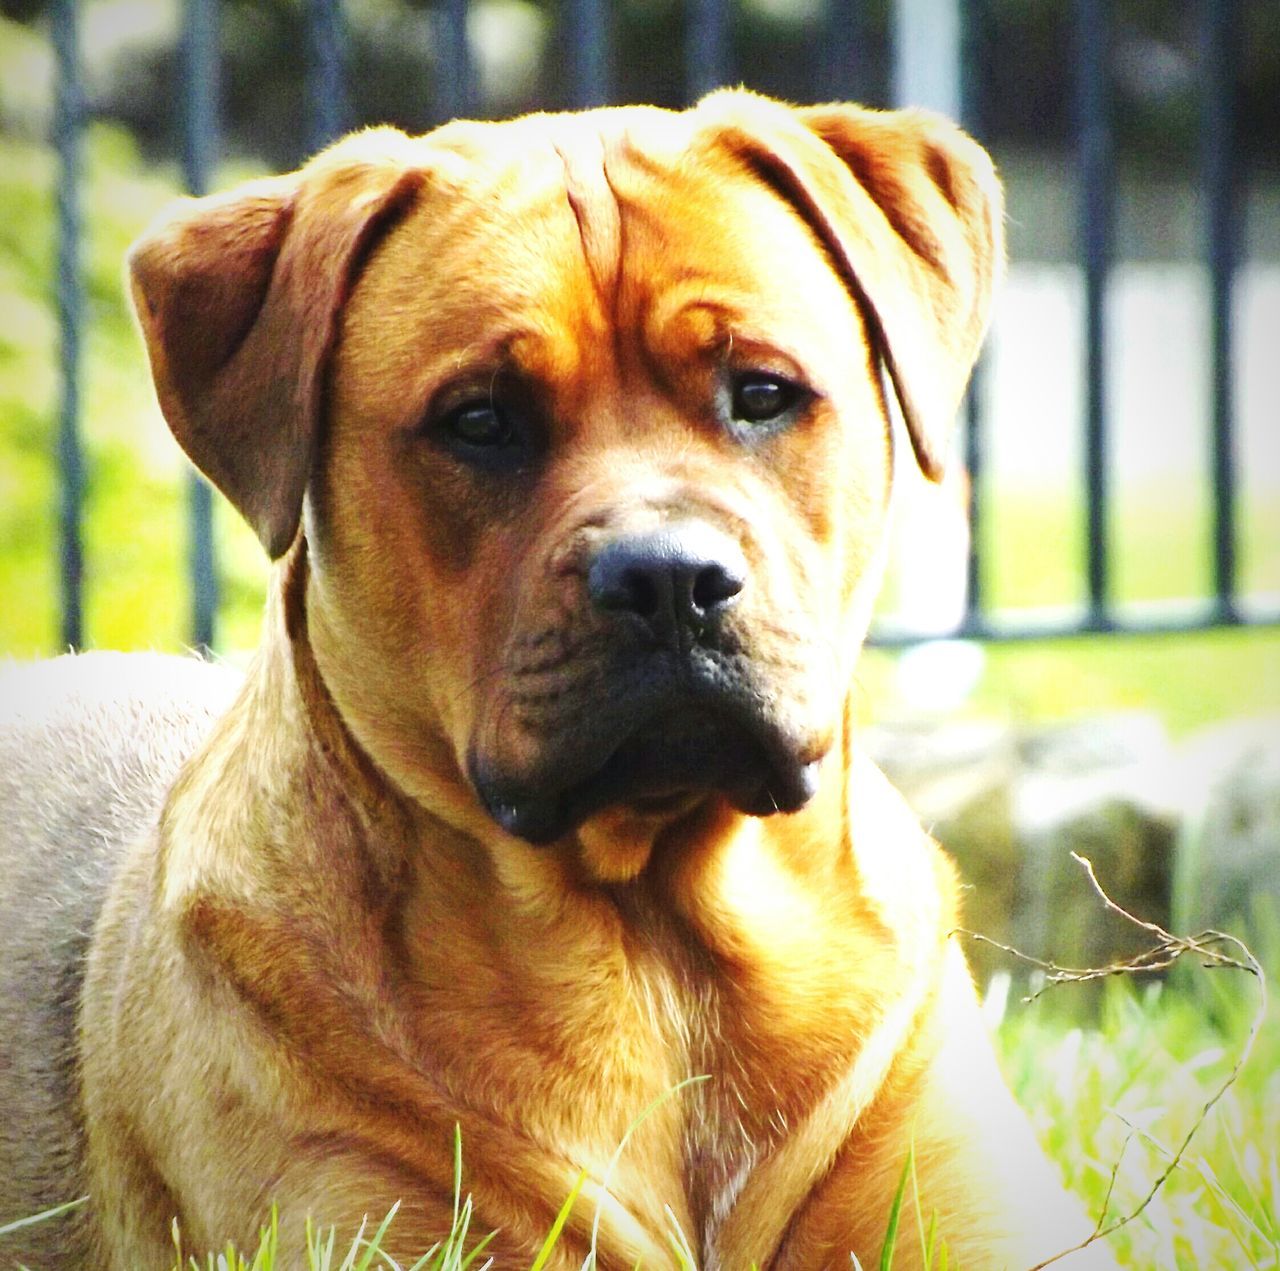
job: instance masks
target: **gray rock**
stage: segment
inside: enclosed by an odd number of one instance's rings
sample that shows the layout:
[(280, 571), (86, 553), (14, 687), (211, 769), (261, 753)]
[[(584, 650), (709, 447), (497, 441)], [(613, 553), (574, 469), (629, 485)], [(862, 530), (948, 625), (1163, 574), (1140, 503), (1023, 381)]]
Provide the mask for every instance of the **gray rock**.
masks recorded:
[(1232, 721), (1205, 729), (1189, 737), (1180, 749), (1179, 763), (1186, 803), (1179, 845), (1175, 921), (1180, 928), (1233, 928), (1264, 904), (1272, 909), (1272, 918), (1280, 914), (1280, 716)]
[[(1059, 965), (1096, 966), (1130, 956), (1150, 945), (1150, 935), (1107, 910), (1071, 853), (1089, 857), (1101, 884), (1114, 901), (1138, 917), (1166, 925), (1171, 921), (1174, 863), (1188, 787), (1178, 755), (1157, 716), (1137, 712), (1112, 714), (1021, 730), (992, 721), (921, 722), (878, 727), (867, 732), (865, 744), (906, 796), (926, 826), (954, 855), (966, 884), (964, 923), (970, 929)], [(971, 941), (968, 951), (980, 981), (998, 969), (1027, 973), (1008, 955)]]
[(1100, 966), (1135, 954), (1151, 945), (1150, 934), (1108, 910), (1071, 853), (1090, 859), (1101, 887), (1116, 903), (1139, 918), (1166, 925), (1172, 920), (1173, 866), (1179, 819), (1173, 748), (1158, 716), (1126, 713), (1096, 717), (1038, 729), (1024, 738), (1023, 762), (1014, 802), (1014, 834), (1023, 851), (1022, 887), (1014, 923), (1016, 945), (1036, 957), (1078, 967)]
[[(905, 796), (927, 829), (947, 848), (959, 866), (964, 885), (962, 920), (965, 927), (1006, 943), (1011, 941), (1022, 862), (1013, 827), (1013, 796), (1019, 770), (1017, 733), (1009, 726), (991, 720), (891, 724), (869, 730), (864, 743)], [(968, 941), (966, 949), (979, 980), (984, 981), (1008, 959), (985, 943)]]

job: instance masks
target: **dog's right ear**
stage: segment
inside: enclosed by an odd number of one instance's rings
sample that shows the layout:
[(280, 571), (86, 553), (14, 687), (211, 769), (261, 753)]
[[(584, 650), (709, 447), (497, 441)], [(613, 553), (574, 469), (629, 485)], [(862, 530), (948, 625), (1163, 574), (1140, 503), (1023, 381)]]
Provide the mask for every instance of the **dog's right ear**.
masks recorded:
[(941, 479), (955, 415), (984, 335), (1004, 263), (1003, 204), (1000, 184), (987, 153), (955, 125), (926, 111), (877, 111), (843, 103), (793, 109), (743, 90), (718, 89), (698, 104), (698, 114), (715, 122), (717, 137), (806, 221), (860, 307), (878, 353), (892, 381), (920, 468), (932, 481)]
[(407, 138), (389, 128), (346, 138), (295, 174), (251, 182), (225, 194), (177, 201), (139, 240), (129, 257), (131, 289), (162, 411), (181, 447), (251, 524), (273, 560), (287, 551), (297, 531), (321, 421), (325, 367), (336, 336), (339, 315), (374, 237), (405, 208), (423, 182), (423, 172), (411, 166)]

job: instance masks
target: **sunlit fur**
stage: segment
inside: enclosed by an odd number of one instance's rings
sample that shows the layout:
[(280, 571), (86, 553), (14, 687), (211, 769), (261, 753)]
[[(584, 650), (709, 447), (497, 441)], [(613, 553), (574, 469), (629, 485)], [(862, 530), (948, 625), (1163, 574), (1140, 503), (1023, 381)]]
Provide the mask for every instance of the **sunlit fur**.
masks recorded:
[[(859, 749), (852, 710), (854, 664), (879, 579), (893, 462), (886, 392), (899, 399), (918, 461), (934, 476), (983, 330), (1001, 257), (999, 189), (983, 152), (942, 120), (838, 106), (798, 111), (744, 93), (721, 93), (682, 115), (640, 108), (447, 127), (416, 141), (384, 129), (349, 138), (298, 174), (178, 208), (134, 252), (134, 289), (162, 402), (177, 437), (252, 522), (277, 563), (261, 646), (237, 701), (174, 781), (154, 832), (139, 835), (119, 867), (93, 940), (80, 1029), (88, 1158), (72, 1189), (92, 1195), (87, 1266), (166, 1267), (175, 1213), (189, 1249), (249, 1239), (273, 1202), (288, 1234), (310, 1213), (347, 1231), (401, 1201), (388, 1246), (410, 1260), (448, 1229), (453, 1205), (453, 1133), (460, 1126), (467, 1189), (501, 1271), (527, 1267), (580, 1170), (588, 1179), (550, 1266), (580, 1267), (599, 1209), (599, 1267), (671, 1267), (667, 1207), (707, 1271), (805, 1271), (876, 1263), (894, 1190), (910, 1148), (925, 1214), (935, 1211), (954, 1266), (1016, 1269), (1061, 1250), (1087, 1233), (1000, 1081), (953, 931), (959, 891), (951, 865)], [(709, 524), (740, 546), (750, 577), (719, 638), (764, 718), (821, 772), (816, 795), (794, 815), (744, 816), (716, 791), (604, 808), (549, 846), (534, 846), (499, 830), (472, 788), (470, 761), (536, 787), (587, 768), (615, 704), (616, 635), (583, 594), (586, 565), (602, 540), (682, 518)], [(497, 476), (462, 461), (431, 432), (432, 402), (454, 382), (474, 392), (513, 370), (537, 392), (540, 444), (529, 470)], [(711, 405), (726, 367), (762, 365), (811, 384), (815, 401), (792, 425), (756, 439), (727, 430)], [(904, 1223), (894, 1267), (919, 1266), (913, 1222)], [(1110, 1266), (1096, 1250), (1068, 1265)]]

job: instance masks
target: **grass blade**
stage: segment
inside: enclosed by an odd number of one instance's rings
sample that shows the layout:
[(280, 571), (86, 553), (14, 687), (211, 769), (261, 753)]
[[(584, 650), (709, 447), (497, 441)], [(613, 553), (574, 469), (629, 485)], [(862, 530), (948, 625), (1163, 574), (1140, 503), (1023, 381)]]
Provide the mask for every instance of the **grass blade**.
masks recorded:
[(605, 1198), (609, 1196), (609, 1188), (614, 1170), (633, 1134), (654, 1111), (688, 1087), (711, 1079), (709, 1074), (700, 1074), (683, 1079), (664, 1091), (647, 1105), (629, 1125), (607, 1163), (601, 1182), (592, 1228), (589, 1249), (584, 1267), (594, 1271), (597, 1266), (597, 1250), (599, 1231)]
[(459, 1221), (459, 1211), (462, 1182), (462, 1155), (460, 1122), (455, 1122), (454, 1149), (454, 1199), (453, 1228), (457, 1229)]
[(903, 1203), (908, 1179), (912, 1176), (914, 1167), (914, 1150), (910, 1147), (896, 1191), (889, 1216), (880, 1259), (880, 1271), (891, 1271)]
[(697, 1271), (696, 1258), (682, 1229), (670, 1205), (665, 1205), (664, 1211), (669, 1227), (667, 1238), (675, 1253), (681, 1271)]
[(0, 1237), (6, 1236), (11, 1233), (55, 1218), (86, 1203), (89, 1196), (83, 1196), (32, 1216), (21, 1218), (0, 1226)]
[(923, 1242), (925, 1271), (932, 1271), (936, 1248), (938, 1219), (936, 1209), (931, 1214), (927, 1237)]
[(565, 1202), (562, 1206), (532, 1266), (530, 1271), (542, 1271), (566, 1223), (573, 1206), (585, 1182), (587, 1176), (585, 1168), (580, 1173)]
[(380, 1248), (381, 1242), (400, 1206), (401, 1201), (397, 1200), (384, 1218), (372, 1237), (359, 1261), (355, 1265), (355, 1271), (368, 1271), (375, 1257), (381, 1254)]
[(471, 1251), (460, 1263), (459, 1271), (466, 1271), (481, 1255), (497, 1234), (496, 1229), (488, 1233), (480, 1239)]

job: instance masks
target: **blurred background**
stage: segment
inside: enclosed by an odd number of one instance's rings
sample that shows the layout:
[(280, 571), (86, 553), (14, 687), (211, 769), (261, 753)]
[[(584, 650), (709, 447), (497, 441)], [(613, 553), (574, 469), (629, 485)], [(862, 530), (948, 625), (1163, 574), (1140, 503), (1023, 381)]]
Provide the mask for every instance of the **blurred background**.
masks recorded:
[(383, 121), (420, 131), (459, 113), (489, 117), (626, 100), (680, 107), (717, 83), (739, 83), (798, 102), (841, 96), (874, 105), (925, 104), (957, 116), (992, 150), (1007, 187), (1011, 272), (963, 420), (951, 479), (931, 488), (903, 464), (894, 568), (861, 680), (869, 743), (992, 901), (986, 929), (1039, 942), (1061, 904), (1048, 884), (1070, 845), (1109, 853), (1112, 883), (1152, 916), (1235, 911), (1280, 885), (1280, 109), (1280, 6), (1272, 0), (483, 0), (0, 0), (0, 655), (35, 656), (75, 647), (204, 648), (237, 661), (255, 644), (266, 568), (255, 539), (188, 471), (160, 419), (121, 285), (123, 251), (167, 198), (293, 165), (346, 128)]

